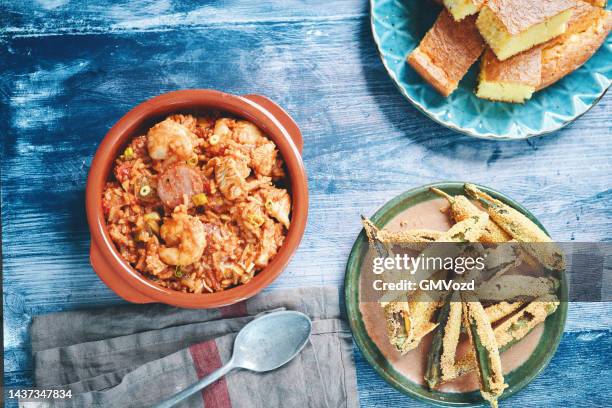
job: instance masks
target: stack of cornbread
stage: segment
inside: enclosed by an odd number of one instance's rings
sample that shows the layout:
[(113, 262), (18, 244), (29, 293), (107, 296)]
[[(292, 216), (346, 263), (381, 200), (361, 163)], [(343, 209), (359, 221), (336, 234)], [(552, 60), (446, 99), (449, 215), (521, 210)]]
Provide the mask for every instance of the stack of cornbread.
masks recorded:
[(531, 98), (534, 92), (549, 86), (581, 66), (594, 54), (604, 41), (612, 27), (612, 13), (605, 10), (606, 0), (442, 0), (444, 8), (417, 48), (408, 55), (407, 61), (428, 83), (444, 96), (450, 95), (458, 86), (459, 82), (476, 60), (480, 59), (480, 72), (476, 93), (478, 97), (495, 101), (522, 103)]

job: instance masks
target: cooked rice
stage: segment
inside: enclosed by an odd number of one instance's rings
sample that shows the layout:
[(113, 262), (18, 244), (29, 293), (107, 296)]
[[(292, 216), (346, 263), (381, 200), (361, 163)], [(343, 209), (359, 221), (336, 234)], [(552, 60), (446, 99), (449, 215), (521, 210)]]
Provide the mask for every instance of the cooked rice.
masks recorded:
[[(285, 173), (282, 160), (274, 143), (248, 122), (212, 113), (207, 116), (172, 115), (167, 118), (189, 130), (194, 155), (187, 160), (170, 150), (165, 160), (153, 160), (149, 153), (151, 128), (146, 135), (134, 137), (121, 156), (116, 159), (112, 174), (104, 189), (102, 203), (109, 233), (121, 256), (144, 276), (162, 286), (183, 292), (194, 293), (218, 292), (249, 281), (273, 259), (283, 242), (289, 227), (290, 196), (284, 187)], [(175, 213), (193, 216), (202, 223), (206, 243), (202, 254), (194, 263), (176, 265), (165, 263), (160, 256), (161, 248), (176, 248), (178, 244), (162, 238), (162, 226), (169, 230)], [(175, 208), (169, 207), (168, 189), (172, 198), (180, 197)], [(159, 183), (162, 173), (169, 178), (164, 186)], [(188, 239), (189, 235), (178, 229), (179, 239)], [(194, 176), (186, 166), (195, 171), (199, 177)], [(172, 254), (184, 255), (180, 249)], [(202, 190), (205, 196), (194, 194)], [(181, 169), (171, 173), (170, 168)], [(205, 200), (204, 205), (195, 199)], [(169, 149), (177, 147), (171, 144)]]

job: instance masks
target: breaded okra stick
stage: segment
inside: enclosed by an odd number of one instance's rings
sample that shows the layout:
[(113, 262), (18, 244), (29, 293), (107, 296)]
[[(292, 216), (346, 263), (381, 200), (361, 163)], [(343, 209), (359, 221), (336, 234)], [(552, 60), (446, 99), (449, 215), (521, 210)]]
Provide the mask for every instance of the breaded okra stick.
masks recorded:
[(368, 219), (362, 215), (362, 223), (368, 239), (369, 244), (374, 247), (379, 257), (388, 257), (388, 249), (378, 238), (378, 228)]
[(479, 300), (490, 301), (532, 300), (545, 295), (557, 293), (556, 292), (560, 284), (559, 280), (549, 277), (537, 277), (525, 275), (503, 275), (480, 286), (476, 291)]
[(476, 358), (481, 394), (485, 400), (489, 401), (492, 407), (497, 407), (497, 400), (507, 386), (504, 382), (504, 378), (499, 351), (493, 330), (481, 303), (477, 301), (471, 295), (463, 296), (463, 315), (464, 321), (474, 352)]
[(424, 244), (430, 243), (440, 238), (443, 232), (441, 231), (426, 229), (413, 229), (395, 232), (384, 229), (380, 229), (374, 225), (372, 221), (361, 215), (363, 225), (369, 240), (371, 244), (375, 245), (382, 244), (386, 246), (395, 245), (409, 249), (420, 250), (424, 249)]
[(486, 208), (489, 215), (495, 222), (516, 240), (521, 243), (549, 243), (549, 245), (540, 244), (526, 245), (521, 246), (540, 262), (545, 268), (557, 271), (565, 269), (564, 255), (559, 247), (552, 243), (552, 239), (533, 222), (523, 214), (511, 207), (481, 191), (474, 184), (465, 184), (464, 188), (467, 194), (472, 198), (477, 200)]
[[(394, 293), (387, 293), (382, 296), (380, 303), (384, 310), (388, 338), (390, 342), (400, 353), (404, 354), (417, 347), (421, 339), (435, 328), (436, 324), (431, 322), (433, 316), (439, 305), (439, 301), (433, 300), (428, 293), (418, 290), (411, 296), (404, 294), (392, 299)], [(394, 254), (391, 248), (379, 239), (380, 231), (371, 221), (362, 216), (363, 225), (370, 242), (375, 248), (379, 257), (386, 258), (393, 258)], [(392, 279), (400, 276), (401, 271), (393, 270), (387, 274)], [(419, 240), (418, 233), (414, 240)]]
[[(384, 304), (384, 310), (388, 336), (391, 344), (395, 346), (402, 355), (417, 347), (422, 339), (424, 337), (437, 327), (437, 323), (433, 322), (435, 314), (443, 301), (445, 293), (430, 292), (418, 289), (411, 295), (407, 293), (398, 296), (393, 300)], [(439, 280), (446, 277), (447, 272), (443, 270), (436, 273), (432, 276), (432, 280)]]
[[(462, 195), (452, 196), (436, 188), (432, 187), (430, 190), (444, 198), (449, 202), (452, 217), (457, 223), (466, 219), (472, 216), (481, 214), (483, 212), (466, 197)], [(479, 241), (485, 243), (498, 243), (510, 241), (511, 237), (492, 220), (490, 219), (485, 227), (483, 234), (479, 237)]]
[[(546, 320), (546, 318), (555, 312), (559, 304), (558, 298), (554, 295), (545, 295), (532, 302), (498, 326), (494, 329), (495, 339), (501, 353), (507, 350), (530, 333), (533, 329)], [(466, 353), (457, 363), (455, 369), (455, 375), (460, 376), (473, 371), (478, 367), (473, 353)]]
[(439, 301), (432, 300), (429, 294), (419, 290), (408, 301), (406, 295), (403, 295), (404, 299), (388, 302), (384, 307), (384, 311), (388, 337), (390, 342), (402, 355), (417, 347), (422, 339), (424, 337), (437, 327), (437, 323), (432, 322), (434, 314), (440, 305)]
[(493, 324), (505, 318), (518, 310), (526, 304), (522, 301), (518, 301), (510, 302), (503, 301), (486, 307), (484, 312), (486, 312), (490, 322)]
[(425, 379), (429, 387), (433, 389), (440, 383), (456, 376), (455, 371), (455, 357), (461, 331), (462, 307), (459, 296), (457, 292), (449, 293), (438, 313), (437, 322), (437, 326), (434, 332), (430, 349), (428, 355)]
[(488, 223), (489, 217), (486, 213), (482, 212), (479, 214), (473, 215), (455, 224), (439, 238), (435, 242), (478, 242)]

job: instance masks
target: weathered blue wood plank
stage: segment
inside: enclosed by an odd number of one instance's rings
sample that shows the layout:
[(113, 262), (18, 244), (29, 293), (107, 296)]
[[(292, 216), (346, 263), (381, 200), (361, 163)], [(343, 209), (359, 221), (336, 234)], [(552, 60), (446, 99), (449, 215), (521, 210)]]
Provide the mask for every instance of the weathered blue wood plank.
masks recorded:
[[(527, 142), (507, 143), (485, 142), (463, 137), (432, 122), (407, 103), (394, 88), (377, 56), (369, 29), (366, 3), (361, 1), (307, 2), (272, 1), (240, 3), (232, 1), (210, 3), (153, 1), (96, 3), (80, 1), (49, 0), (33, 2), (4, 2), (0, 16), (0, 96), (1, 178), (5, 327), (5, 372), (8, 385), (28, 384), (30, 373), (27, 324), (32, 314), (122, 302), (93, 274), (88, 261), (89, 238), (84, 213), (85, 176), (98, 143), (115, 121), (135, 104), (160, 93), (181, 88), (214, 88), (234, 93), (262, 93), (279, 102), (296, 118), (305, 137), (304, 158), (309, 176), (311, 199), (309, 221), (304, 239), (288, 269), (270, 288), (341, 283), (349, 250), (360, 228), (359, 213), (371, 214), (387, 200), (406, 189), (438, 180), (470, 180), (495, 187), (528, 206), (558, 240), (609, 241), (612, 222), (610, 173), (612, 168), (610, 144), (612, 99), (608, 95), (580, 120), (555, 134)], [(610, 305), (571, 305), (565, 342), (567, 353), (579, 350), (580, 331), (601, 330), (600, 340), (609, 346), (599, 353), (575, 354), (597, 368), (609, 357)], [(411, 401), (373, 379), (361, 360), (359, 371), (362, 401), (391, 405)], [(558, 356), (560, 366), (552, 366), (536, 381), (550, 381), (552, 392), (561, 393), (574, 377), (563, 381), (562, 372), (577, 361)]]
[[(565, 333), (557, 352), (551, 362), (535, 379), (520, 392), (499, 403), (503, 407), (568, 407), (572, 406), (585, 407), (608, 407), (612, 398), (612, 391), (609, 378), (612, 373), (612, 369), (609, 363), (599, 356), (612, 354), (612, 334), (608, 331), (593, 331), (578, 333)], [(421, 403), (390, 388), (367, 363), (357, 350), (356, 361), (359, 372), (358, 381), (361, 406), (375, 408), (409, 407), (426, 407), (431, 405)]]
[(38, 0), (10, 1), (2, 0), (0, 5), (6, 11), (0, 15), (0, 21), (4, 33), (17, 36), (54, 35), (82, 33), (98, 33), (146, 30), (164, 31), (177, 28), (181, 29), (214, 26), (242, 25), (274, 23), (292, 23), (298, 21), (317, 20), (343, 20), (362, 17), (367, 13), (367, 3), (359, 0), (304, 1), (300, 0), (263, 0), (256, 3), (227, 0), (202, 2), (193, 0), (177, 2), (162, 0), (118, 0), (104, 0), (93, 2), (85, 0)]

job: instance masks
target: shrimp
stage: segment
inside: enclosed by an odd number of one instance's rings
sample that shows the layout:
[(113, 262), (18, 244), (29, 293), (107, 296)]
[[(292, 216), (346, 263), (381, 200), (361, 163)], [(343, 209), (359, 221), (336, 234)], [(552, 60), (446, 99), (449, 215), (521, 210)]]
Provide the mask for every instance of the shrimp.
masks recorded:
[(266, 176), (272, 175), (273, 170), (277, 160), (277, 151), (273, 143), (266, 143), (252, 150), (251, 151), (251, 166), (255, 171), (257, 173)]
[(191, 264), (197, 261), (202, 255), (207, 243), (204, 227), (201, 221), (197, 218), (180, 211), (172, 214), (172, 218), (164, 222), (159, 233), (167, 246), (160, 246), (159, 251), (159, 256), (162, 261), (169, 265), (178, 265), (182, 266)]
[(259, 145), (261, 141), (265, 140), (265, 139), (260, 129), (252, 123), (247, 121), (240, 120), (236, 121), (233, 131), (234, 133), (234, 140), (239, 143), (243, 144), (252, 145)]
[(286, 190), (285, 190), (272, 187), (269, 189), (261, 191), (265, 199), (265, 208), (267, 213), (281, 223), (288, 229), (290, 225), (289, 215), (291, 207), (290, 197)]
[(280, 245), (282, 244), (283, 235), (282, 234), (282, 226), (268, 218), (262, 226), (262, 235), (260, 239), (257, 257), (254, 262), (256, 266), (260, 268), (265, 267), (276, 254)]
[(232, 132), (231, 128), (232, 128), (234, 124), (234, 120), (227, 118), (221, 118), (216, 121), (214, 126), (213, 135), (217, 136), (222, 140), (227, 137), (231, 136)]
[(215, 160), (214, 166), (215, 172), (215, 181), (222, 194), (229, 200), (234, 200), (243, 196), (249, 189), (246, 179), (250, 175), (250, 170), (245, 162), (228, 156), (212, 159)]
[(263, 176), (271, 176), (277, 178), (284, 176), (284, 172), (282, 168), (282, 163), (278, 157), (278, 151), (275, 146), (261, 131), (258, 127), (247, 121), (224, 118), (220, 118), (215, 123), (213, 134), (209, 140), (214, 150), (215, 156), (230, 156), (243, 161), (253, 170), (256, 175)]
[(188, 160), (194, 153), (194, 146), (197, 141), (197, 137), (185, 126), (169, 118), (157, 124), (148, 131), (147, 138), (147, 147), (150, 157), (155, 160), (164, 160), (169, 159)]
[(198, 120), (192, 115), (175, 114), (168, 117), (168, 119), (170, 119), (186, 127), (189, 131), (194, 132), (196, 131), (197, 123), (198, 125)]
[(262, 144), (265, 138), (259, 128), (258, 128), (253, 124), (247, 121), (230, 119), (228, 118), (220, 118), (215, 123), (213, 134), (217, 136), (220, 141), (230, 139), (242, 145), (254, 146)]

